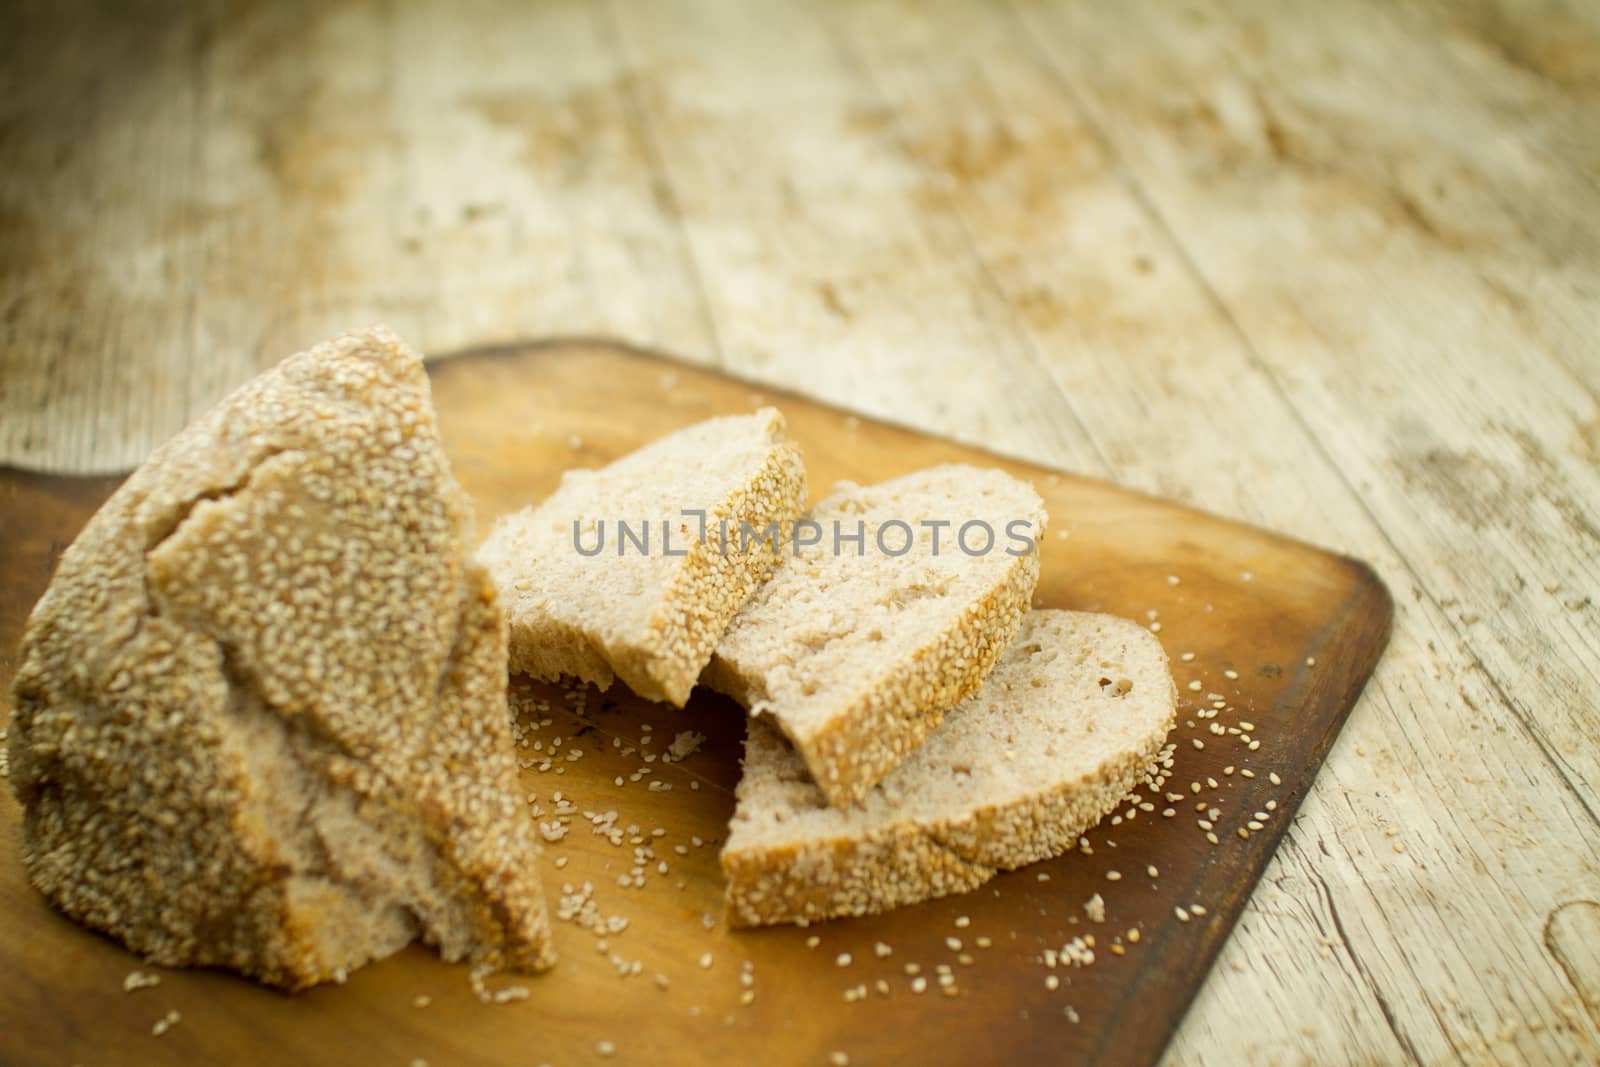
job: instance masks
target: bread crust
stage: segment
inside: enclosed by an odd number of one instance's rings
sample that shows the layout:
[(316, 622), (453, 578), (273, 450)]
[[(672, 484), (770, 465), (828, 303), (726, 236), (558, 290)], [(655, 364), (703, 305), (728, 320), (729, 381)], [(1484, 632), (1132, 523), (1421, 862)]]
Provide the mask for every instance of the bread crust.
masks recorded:
[[(512, 669), (538, 680), (577, 679), (606, 689), (618, 676), (639, 696), (683, 707), (729, 621), (772, 570), (775, 558), (765, 550), (743, 551), (738, 537), (742, 522), (763, 530), (770, 523), (789, 524), (806, 504), (806, 477), (798, 446), (783, 437), (783, 418), (775, 408), (748, 415), (770, 439), (764, 456), (743, 482), (730, 486), (718, 500), (693, 500), (676, 493), (673, 508), (704, 508), (705, 539), (685, 522), (670, 563), (663, 554), (649, 563), (670, 576), (646, 619), (618, 620), (604, 599), (603, 584), (582, 570), (565, 577), (568, 588), (546, 589), (530, 576), (541, 564), (540, 553), (552, 551), (535, 533), (540, 524), (598, 518), (615, 521), (619, 516), (580, 516), (562, 490), (541, 504), (502, 519), (480, 551), (501, 591), (510, 624), (510, 660)], [(671, 451), (686, 435), (710, 428), (710, 421), (680, 430), (596, 473), (604, 477), (619, 463), (636, 463), (647, 450)], [(660, 485), (673, 486), (672, 471), (656, 471)], [(724, 553), (718, 535), (725, 520), (730, 544)], [(605, 568), (608, 559), (584, 560), (587, 567)]]
[[(946, 711), (979, 689), (994, 664), (1012, 640), (1026, 612), (1038, 579), (1040, 558), (1036, 551), (1013, 559), (996, 583), (960, 611), (951, 626), (911, 655), (888, 666), (879, 677), (818, 730), (806, 733), (795, 731), (779, 716), (757, 711), (777, 724), (795, 745), (830, 804), (843, 807), (858, 801), (941, 723)], [(759, 706), (766, 700), (761, 678), (741, 672), (726, 659), (714, 657), (703, 678), (708, 687), (729, 695), (746, 707)]]
[(22, 637), (9, 736), (11, 784), (23, 808), (23, 858), (31, 883), (60, 910), (162, 965), (221, 965), (290, 990), (337, 978), (422, 936), (449, 958), (472, 957), (479, 965), (537, 971), (554, 961), (536, 862), (536, 831), (518, 801), (506, 699), (505, 626), (488, 577), (470, 561), (471, 507), (444, 459), (421, 359), (386, 329), (351, 334), (291, 357), (243, 387), (155, 453), (114, 493), (67, 551)]
[[(1084, 773), (1065, 777), (1044, 788), (1006, 802), (981, 801), (955, 815), (931, 820), (904, 812), (864, 831), (848, 827), (800, 841), (742, 844), (736, 831), (720, 856), (726, 880), (726, 913), (731, 926), (745, 927), (879, 913), (911, 903), (969, 891), (999, 873), (1060, 854), (1073, 848), (1081, 835), (1117, 807), (1149, 773), (1175, 720), (1176, 696), (1164, 653), (1152, 636), (1124, 620), (1115, 620), (1119, 629), (1159, 666), (1167, 685), (1148, 724), (1111, 757)], [(913, 791), (921, 782), (896, 779), (896, 787)], [(747, 799), (741, 782), (741, 807)]]

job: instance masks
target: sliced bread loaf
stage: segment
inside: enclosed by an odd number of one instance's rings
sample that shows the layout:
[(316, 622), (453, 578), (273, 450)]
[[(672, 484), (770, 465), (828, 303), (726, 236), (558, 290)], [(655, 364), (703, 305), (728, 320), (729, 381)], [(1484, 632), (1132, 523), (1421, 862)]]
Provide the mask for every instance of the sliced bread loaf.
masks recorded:
[(682, 705), (731, 618), (773, 566), (774, 555), (768, 546), (742, 552), (740, 535), (744, 522), (756, 531), (792, 521), (805, 504), (805, 475), (798, 448), (785, 438), (783, 417), (775, 408), (748, 415), (715, 418), (681, 429), (598, 470), (571, 471), (548, 500), (502, 519), (478, 553), (499, 589), (509, 623), (511, 668), (539, 680), (573, 677), (606, 688), (617, 675), (640, 696)]
[(769, 717), (792, 742), (830, 804), (845, 804), (859, 799), (937, 726), (944, 712), (975, 690), (1008, 643), (1027, 609), (1039, 573), (1037, 543), (1046, 519), (1041, 499), (1031, 486), (997, 470), (949, 464), (865, 488), (844, 482), (810, 514), (817, 543), (784, 553), (776, 571), (731, 623), (701, 681), (733, 697), (758, 717)]
[(978, 693), (950, 712), (938, 729), (854, 808), (833, 808), (807, 774), (803, 761), (771, 724), (753, 717), (730, 835), (721, 857), (730, 923), (749, 926), (880, 912), (904, 904), (970, 890), (997, 873), (1064, 852), (1135, 787), (1151, 767), (1174, 720), (1176, 693), (1166, 657), (1155, 637), (1133, 622), (1103, 615), (1041, 609), (1026, 616), (1014, 642)]
[(21, 849), (32, 884), (61, 910), (160, 965), (222, 965), (290, 990), (336, 978), (421, 936), (448, 957), (536, 971), (554, 960), (537, 869), (537, 832), (521, 800), (507, 711), (504, 625), (487, 576), (470, 561), (472, 508), (444, 456), (421, 358), (385, 330), (355, 333), (290, 358), (240, 389), (154, 454), (102, 506), (63, 557), (22, 638), (9, 737), (10, 783), (23, 807)]

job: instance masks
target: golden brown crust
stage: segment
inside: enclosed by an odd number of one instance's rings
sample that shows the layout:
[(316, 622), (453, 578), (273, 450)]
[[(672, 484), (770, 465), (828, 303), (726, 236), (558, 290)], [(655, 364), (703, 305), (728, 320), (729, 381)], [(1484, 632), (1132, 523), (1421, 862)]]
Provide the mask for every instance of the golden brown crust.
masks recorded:
[(942, 722), (945, 712), (980, 688), (987, 674), (1012, 640), (1027, 611), (1039, 576), (1038, 550), (1016, 558), (993, 587), (961, 612), (953, 626), (880, 677), (876, 684), (821, 729), (795, 741), (811, 773), (831, 805), (842, 806), (858, 801)]
[[(729, 622), (771, 570), (775, 559), (767, 551), (743, 551), (740, 529), (790, 523), (805, 506), (806, 478), (798, 447), (784, 438), (781, 412), (768, 408), (747, 416), (724, 416), (686, 427), (593, 472), (571, 472), (561, 488), (542, 503), (501, 519), (479, 552), (500, 588), (510, 624), (512, 669), (538, 680), (574, 678), (605, 688), (618, 676), (639, 696), (682, 706)], [(653, 504), (680, 516), (671, 540), (679, 549), (667, 552), (666, 515), (648, 517), (663, 521), (660, 553), (576, 560), (564, 534), (570, 525), (634, 520), (631, 509), (654, 495)], [(728, 444), (735, 459), (708, 472), (698, 461)], [(590, 525), (587, 535), (604, 541), (604, 526)]]
[(1093, 780), (1068, 783), (1014, 805), (984, 805), (962, 818), (930, 828), (908, 818), (861, 838), (837, 837), (778, 847), (723, 851), (721, 863), (727, 881), (726, 910), (731, 926), (746, 927), (880, 913), (912, 903), (968, 891), (1002, 872), (1066, 852), (1138, 785), (1166, 733), (1164, 729), (1147, 751), (1130, 752), (1118, 762), (1106, 765)]
[[(716, 536), (693, 542), (678, 574), (649, 626), (653, 640), (613, 659), (618, 674), (638, 695), (683, 706), (731, 619), (774, 568), (772, 553), (758, 549), (746, 552), (732, 543), (724, 553)], [(755, 478), (707, 514), (707, 531), (716, 530), (723, 518), (734, 531), (745, 521), (758, 531), (773, 522), (790, 523), (805, 507), (806, 477), (798, 446), (786, 441), (771, 451)]]
[[(1103, 615), (1039, 610), (1030, 614), (982, 692), (951, 711), (947, 724), (855, 808), (831, 807), (805, 769), (800, 752), (787, 746), (775, 726), (752, 720), (732, 831), (720, 858), (727, 881), (727, 913), (732, 926), (751, 926), (881, 912), (901, 905), (973, 889), (997, 873), (1062, 853), (1144, 781), (1156, 789), (1167, 736), (1176, 717), (1176, 693), (1165, 654), (1156, 639), (1136, 623)], [(1103, 670), (1127, 684), (1109, 687), (1096, 679)], [(1017, 748), (1000, 748), (995, 738), (1014, 733)]]
[(548, 926), (535, 870), (535, 831), (518, 803), (505, 698), (505, 630), (487, 577), (468, 562), (470, 506), (443, 456), (420, 358), (385, 330), (345, 336), (288, 360), (245, 386), (158, 451), (104, 504), (63, 558), (23, 637), (9, 740), (12, 785), (23, 806), (23, 857), (33, 885), (63, 911), (161, 964), (223, 965), (291, 990), (329, 979), (422, 935), (447, 955), (535, 970), (550, 963)]

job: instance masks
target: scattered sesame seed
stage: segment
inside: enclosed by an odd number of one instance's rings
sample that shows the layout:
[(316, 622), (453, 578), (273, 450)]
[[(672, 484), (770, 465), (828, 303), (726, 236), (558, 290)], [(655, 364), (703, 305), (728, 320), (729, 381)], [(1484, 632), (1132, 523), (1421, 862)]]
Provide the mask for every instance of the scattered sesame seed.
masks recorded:
[(842, 1051), (833, 1051), (830, 1056), (830, 1064), (834, 1067), (847, 1067), (850, 1061), (848, 1054)]
[(911, 988), (914, 993), (918, 994), (925, 993), (927, 986), (927, 981), (925, 977), (914, 977), (911, 983)]
[(1105, 876), (1108, 881), (1117, 881), (1121, 879), (1121, 873), (1115, 869), (1107, 871)]
[(424, 1009), (431, 1005), (432, 1001), (431, 997), (426, 994), (418, 994), (413, 999), (413, 1007), (419, 1009)]
[(945, 944), (950, 951), (960, 951), (962, 947), (962, 943), (960, 939), (952, 936), (945, 939)]
[(840, 953), (836, 958), (836, 966), (843, 967), (849, 966), (852, 962), (852, 957), (850, 953)]
[(596, 1048), (597, 1053), (603, 1057), (612, 1057), (616, 1052), (616, 1047), (615, 1043), (609, 1040), (602, 1040), (597, 1043)]
[(954, 925), (959, 928), (965, 928), (969, 926), (971, 921), (969, 916), (963, 915), (957, 917), (954, 921)]
[(1275, 772), (1269, 772), (1269, 781), (1275, 786), (1281, 785), (1281, 777)]
[(1047, 990), (1054, 991), (1060, 988), (1060, 980), (1058, 976), (1054, 974), (1050, 974), (1045, 977), (1044, 983)]
[(1136, 928), (1130, 928), (1127, 932), (1126, 936), (1128, 941), (1132, 943), (1139, 943), (1141, 936), (1140, 931)]
[(712, 953), (708, 951), (703, 954), (699, 960), (699, 964), (702, 969), (709, 969), (713, 963), (713, 957)]
[(1195, 692), (1199, 692), (1203, 687), (1202, 682), (1197, 679), (1189, 682), (1187, 685), (1188, 690)]
[(892, 947), (881, 941), (874, 944), (874, 953), (877, 958), (881, 959), (889, 957), (892, 953)]
[(1147, 876), (1153, 879), (1159, 876), (1158, 868), (1154, 865), (1149, 865), (1147, 868)]
[(1187, 910), (1181, 907), (1174, 907), (1174, 913), (1179, 922), (1189, 922), (1191, 917)]

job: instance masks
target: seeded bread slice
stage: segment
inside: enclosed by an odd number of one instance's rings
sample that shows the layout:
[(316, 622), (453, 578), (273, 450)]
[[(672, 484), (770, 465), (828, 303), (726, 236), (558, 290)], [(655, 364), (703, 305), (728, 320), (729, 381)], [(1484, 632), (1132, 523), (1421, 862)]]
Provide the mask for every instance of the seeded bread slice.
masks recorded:
[(244, 386), (154, 454), (108, 500), (64, 555), (22, 638), (9, 737), (10, 782), (23, 807), (22, 856), (33, 885), (62, 911), (160, 964), (224, 966), (291, 990), (336, 978), (421, 936), (449, 959), (469, 957), (482, 968), (540, 969), (554, 961), (537, 869), (536, 829), (519, 800), (506, 693), (504, 624), (488, 577), (471, 562), (471, 504), (448, 469), (420, 357), (381, 328), (347, 336), (291, 358)]
[(750, 415), (718, 417), (681, 429), (600, 469), (571, 471), (548, 500), (500, 520), (478, 554), (492, 575), (508, 611), (511, 668), (543, 681), (569, 676), (606, 688), (617, 675), (640, 696), (682, 706), (731, 618), (773, 566), (771, 550), (740, 551), (742, 522), (757, 530), (792, 521), (805, 505), (805, 474), (797, 446), (785, 438), (782, 413), (770, 407)]
[(730, 834), (722, 855), (729, 921), (739, 927), (865, 914), (973, 889), (1000, 871), (1051, 857), (1073, 847), (1081, 834), (1108, 813), (1147, 775), (1174, 721), (1176, 693), (1165, 654), (1153, 636), (1132, 622), (1104, 615), (1042, 610), (1027, 615), (1014, 642), (977, 694), (952, 710), (925, 743), (866, 796), (858, 808), (829, 807), (798, 755), (770, 723), (752, 718)]
[(975, 690), (1016, 631), (1038, 581), (1038, 544), (1047, 516), (1033, 487), (998, 470), (948, 464), (865, 488), (844, 482), (809, 515), (821, 532), (819, 543), (783, 555), (776, 572), (732, 621), (701, 681), (737, 700), (758, 717), (769, 717), (792, 742), (830, 803), (844, 805), (859, 799), (938, 725), (944, 712)]

